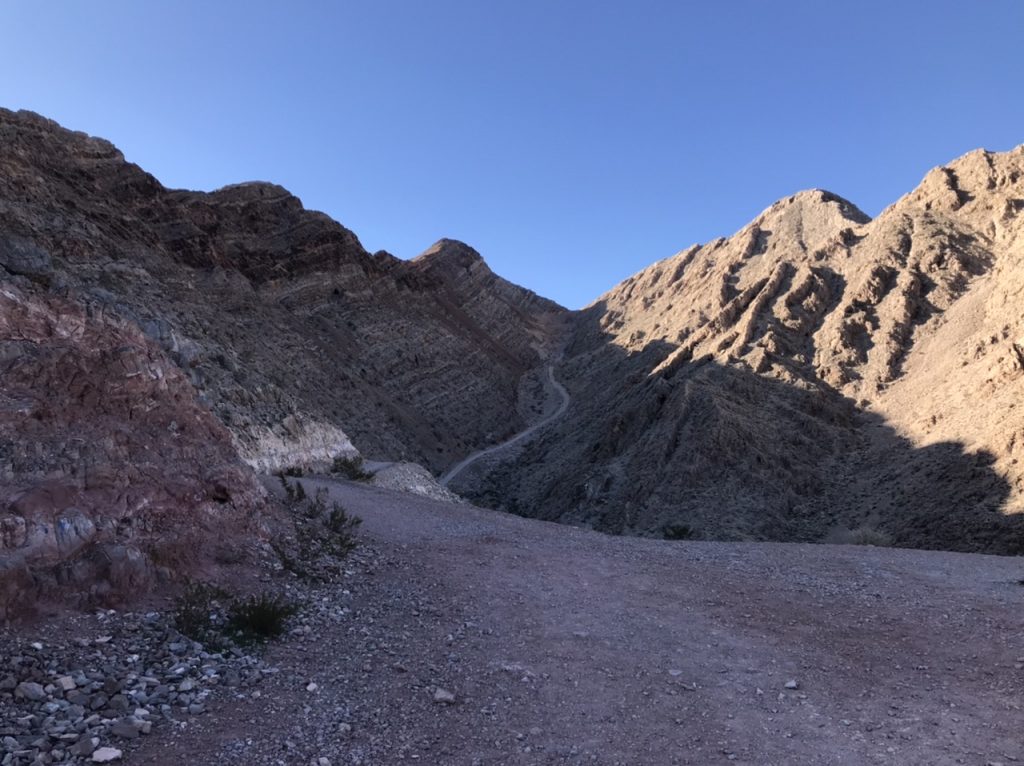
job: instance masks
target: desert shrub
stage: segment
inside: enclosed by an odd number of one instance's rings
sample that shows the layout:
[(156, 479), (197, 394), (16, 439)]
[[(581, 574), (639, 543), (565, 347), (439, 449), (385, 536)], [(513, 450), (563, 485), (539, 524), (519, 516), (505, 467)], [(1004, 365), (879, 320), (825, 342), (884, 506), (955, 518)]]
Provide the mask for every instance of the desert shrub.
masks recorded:
[(320, 488), (311, 496), (291, 504), (295, 526), (294, 540), (277, 540), (270, 543), (284, 569), (305, 580), (325, 582), (342, 572), (341, 561), (348, 556), (357, 545), (356, 531), (363, 521), (359, 517), (349, 514), (341, 504), (333, 503), (328, 506), (328, 489)]
[(343, 557), (349, 554), (357, 545), (355, 533), (362, 523), (362, 519), (358, 516), (350, 515), (340, 503), (334, 503), (326, 522), (326, 527), (332, 534), (331, 540), (335, 555)]
[(180, 633), (213, 649), (227, 648), (231, 644), (249, 644), (265, 641), (282, 633), (288, 619), (298, 613), (298, 606), (279, 595), (261, 594), (242, 599), (233, 597), (227, 591), (206, 583), (193, 582), (188, 584), (175, 603), (174, 625)]
[(221, 588), (205, 583), (190, 582), (175, 602), (174, 617), (174, 625), (181, 634), (209, 646), (216, 646), (224, 644), (225, 608), (231, 596)]
[(689, 525), (678, 523), (671, 523), (663, 526), (662, 530), (663, 538), (667, 540), (689, 540), (694, 538), (696, 533)]
[(360, 456), (347, 457), (339, 456), (334, 459), (332, 469), (332, 473), (340, 475), (350, 480), (357, 481), (365, 481), (371, 479), (373, 475), (365, 470), (363, 466), (363, 458)]
[(265, 593), (233, 601), (227, 613), (227, 629), (234, 640), (241, 644), (263, 642), (281, 635), (285, 630), (288, 620), (298, 613), (299, 609), (298, 605), (289, 601), (282, 595)]
[(296, 498), (296, 491), (293, 485), (288, 480), (285, 473), (278, 473), (278, 477), (286, 496), (287, 501), (291, 502), (295, 502)]

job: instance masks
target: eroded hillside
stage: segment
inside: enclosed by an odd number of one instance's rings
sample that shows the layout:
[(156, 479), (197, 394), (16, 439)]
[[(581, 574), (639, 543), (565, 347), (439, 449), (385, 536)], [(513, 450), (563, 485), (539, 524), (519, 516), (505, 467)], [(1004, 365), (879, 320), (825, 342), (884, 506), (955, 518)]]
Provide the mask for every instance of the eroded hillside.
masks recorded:
[(1024, 552), (1024, 468), (1020, 465), (1024, 424), (1016, 409), (1024, 388), (1024, 153), (1024, 146), (1006, 154), (976, 151), (929, 174), (918, 188), (872, 220), (850, 203), (825, 191), (808, 191), (778, 202), (734, 236), (691, 248), (649, 267), (610, 291), (578, 316), (560, 376), (574, 398), (567, 415), (476, 491), (478, 498), (513, 511), (630, 534), (677, 534), (711, 538), (787, 540), (843, 539), (843, 530), (869, 528), (902, 545), (1008, 552)]
[[(464, 452), (494, 440), (520, 425), (515, 409), (518, 378), (539, 363), (559, 332), (564, 309), (494, 275), (472, 247), (444, 239), (411, 262), (365, 251), (354, 234), (325, 215), (307, 209), (283, 188), (265, 183), (238, 184), (209, 193), (168, 190), (105, 141), (72, 132), (33, 114), (0, 111), (0, 228), (6, 252), (30, 245), (47, 254), (44, 282), (54, 291), (87, 297), (137, 325), (169, 353), (237, 439), (243, 457), (263, 471), (324, 460), (350, 449), (349, 438), (363, 452), (413, 460), (438, 469)], [(0, 265), (17, 272), (14, 256), (5, 256)]]

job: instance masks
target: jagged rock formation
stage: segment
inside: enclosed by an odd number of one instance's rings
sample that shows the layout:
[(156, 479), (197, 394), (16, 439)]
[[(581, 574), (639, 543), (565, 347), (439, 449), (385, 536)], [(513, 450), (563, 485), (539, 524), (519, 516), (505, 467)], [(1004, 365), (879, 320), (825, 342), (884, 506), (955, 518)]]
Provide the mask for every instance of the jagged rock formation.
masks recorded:
[[(538, 364), (558, 332), (564, 309), (494, 275), (474, 249), (445, 239), (411, 262), (365, 251), (354, 234), (325, 215), (304, 209), (299, 200), (281, 187), (265, 183), (238, 184), (209, 193), (167, 190), (105, 141), (69, 131), (33, 114), (0, 111), (0, 233), (48, 259), (52, 288), (89, 296), (140, 327), (172, 356), (235, 437), (243, 457), (261, 470), (328, 461), (355, 448), (392, 459), (411, 459), (434, 468), (521, 425), (512, 413), (520, 375)], [(8, 272), (32, 270), (31, 258), (8, 259)]]
[(579, 315), (560, 376), (574, 397), (569, 414), (511, 465), (494, 473), (477, 497), (518, 512), (632, 534), (676, 534), (728, 539), (821, 540), (837, 529), (872, 526), (902, 545), (1024, 553), (1024, 468), (1020, 463), (1024, 429), (1015, 410), (1024, 391), (1024, 151), (1023, 147), (1001, 155), (977, 151), (930, 173), (918, 188), (872, 220), (850, 203), (824, 191), (807, 191), (778, 202), (738, 233), (658, 262), (613, 289)]

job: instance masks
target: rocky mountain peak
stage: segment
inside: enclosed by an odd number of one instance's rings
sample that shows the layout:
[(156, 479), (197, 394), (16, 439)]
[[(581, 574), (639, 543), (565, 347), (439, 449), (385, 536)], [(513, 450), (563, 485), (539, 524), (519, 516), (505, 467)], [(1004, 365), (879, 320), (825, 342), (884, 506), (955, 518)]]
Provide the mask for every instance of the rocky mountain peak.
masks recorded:
[(1008, 552), (1024, 552), (1024, 433), (1012, 413), (1024, 394), (1024, 147), (1003, 153), (975, 151), (929, 173), (915, 190), (872, 220), (848, 200), (816, 188), (778, 201), (733, 236), (691, 247), (626, 279), (577, 316), (561, 378), (575, 404), (534, 449), (495, 474), (480, 496), (513, 498), (516, 508), (541, 509), (537, 515), (622, 533), (655, 534), (680, 522), (688, 535), (739, 539), (826, 539), (833, 525), (851, 530), (868, 523), (902, 545)]
[(424, 271), (434, 273), (445, 273), (454, 277), (461, 270), (481, 269), (490, 272), (489, 268), (481, 255), (473, 248), (461, 241), (443, 237), (413, 259), (412, 263)]

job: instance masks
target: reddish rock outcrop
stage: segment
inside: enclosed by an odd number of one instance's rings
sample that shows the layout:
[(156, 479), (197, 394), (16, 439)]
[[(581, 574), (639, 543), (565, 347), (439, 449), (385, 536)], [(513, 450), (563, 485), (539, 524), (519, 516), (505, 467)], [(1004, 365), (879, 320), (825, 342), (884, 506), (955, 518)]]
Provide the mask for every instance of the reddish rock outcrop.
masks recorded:
[(235, 555), (255, 538), (266, 492), (237, 456), (228, 431), (197, 401), (195, 391), (181, 370), (137, 328), (106, 312), (101, 305), (71, 301), (7, 282), (0, 289), (0, 616), (44, 597), (81, 603), (102, 602), (143, 592), (160, 576), (183, 575), (230, 548)]

